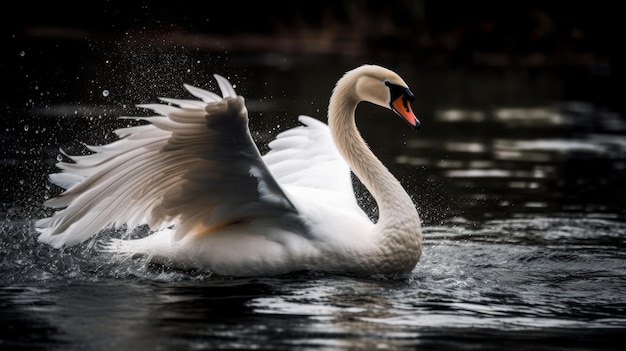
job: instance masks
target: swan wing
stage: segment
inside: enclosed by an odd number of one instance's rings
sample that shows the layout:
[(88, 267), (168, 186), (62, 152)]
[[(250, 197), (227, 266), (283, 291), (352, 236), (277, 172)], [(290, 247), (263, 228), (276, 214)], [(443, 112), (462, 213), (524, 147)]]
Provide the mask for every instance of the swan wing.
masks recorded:
[(36, 228), (40, 233), (39, 240), (55, 247), (75, 245), (86, 240), (108, 226), (118, 227), (125, 225), (130, 229), (146, 223), (155, 231), (174, 225), (176, 240), (188, 235), (207, 234), (229, 225), (266, 217), (284, 226), (295, 226), (302, 230), (304, 226), (292, 204), (267, 168), (249, 133), (247, 111), (242, 97), (237, 96), (227, 80), (216, 75), (223, 97), (204, 90), (186, 85), (187, 90), (202, 101), (191, 100), (163, 99), (168, 105), (160, 104), (138, 105), (156, 112), (157, 116), (136, 118), (150, 123), (116, 130), (119, 140), (103, 146), (90, 146), (91, 155), (71, 157), (73, 161), (57, 164), (63, 172), (51, 175), (51, 181), (67, 189), (62, 194), (47, 201), (46, 205), (61, 209), (49, 217), (36, 221)]
[(273, 141), (269, 143), (270, 151), (264, 155), (263, 159), (280, 185), (286, 188), (296, 187), (323, 190), (325, 193), (339, 195), (355, 203), (357, 202), (353, 188), (350, 168), (341, 156), (334, 143), (327, 124), (308, 116), (298, 116), (302, 125), (280, 133)]

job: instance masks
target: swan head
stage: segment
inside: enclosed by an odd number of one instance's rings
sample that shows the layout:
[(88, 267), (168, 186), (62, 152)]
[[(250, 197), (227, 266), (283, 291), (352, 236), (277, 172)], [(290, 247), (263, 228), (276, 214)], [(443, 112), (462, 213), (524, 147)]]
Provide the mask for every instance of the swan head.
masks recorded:
[(421, 127), (421, 123), (415, 115), (409, 103), (415, 100), (415, 96), (401, 77), (393, 71), (377, 65), (364, 65), (349, 72), (346, 76), (352, 76), (356, 80), (355, 85), (356, 94), (360, 100), (367, 101), (386, 108), (390, 109), (405, 120), (411, 127), (417, 130)]

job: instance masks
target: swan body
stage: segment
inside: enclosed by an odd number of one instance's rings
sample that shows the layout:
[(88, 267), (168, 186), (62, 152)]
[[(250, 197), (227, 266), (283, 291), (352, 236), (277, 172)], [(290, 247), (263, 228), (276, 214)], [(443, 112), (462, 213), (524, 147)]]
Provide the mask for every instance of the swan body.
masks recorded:
[[(117, 130), (120, 139), (108, 145), (89, 147), (93, 154), (85, 156), (70, 156), (73, 162), (62, 162), (56, 165), (63, 171), (50, 176), (51, 181), (66, 189), (62, 194), (47, 201), (45, 205), (60, 209), (51, 216), (37, 221), (38, 240), (57, 248), (80, 244), (106, 228), (125, 225), (130, 229), (147, 224), (152, 233), (144, 238), (130, 240), (110, 239), (104, 246), (105, 250), (124, 257), (142, 255), (156, 261), (180, 267), (206, 269), (218, 274), (238, 276), (273, 275), (302, 270), (314, 270), (341, 273), (407, 273), (414, 268), (421, 255), (421, 224), (415, 205), (398, 181), (374, 155), (360, 135), (355, 124), (355, 109), (363, 100), (392, 110), (417, 130), (420, 124), (409, 106), (414, 97), (403, 80), (391, 70), (376, 65), (364, 65), (347, 72), (337, 83), (330, 98), (327, 124), (307, 116), (298, 117), (302, 125), (283, 132), (269, 144), (270, 150), (265, 156), (260, 154), (248, 130), (248, 114), (243, 97), (238, 96), (225, 78), (215, 75), (223, 96), (187, 85), (187, 90), (200, 100), (160, 98), (165, 104), (138, 105), (156, 112), (156, 116), (135, 118), (149, 123)], [(357, 204), (349, 171), (356, 175), (372, 194), (379, 208), (379, 218), (375, 224)]]

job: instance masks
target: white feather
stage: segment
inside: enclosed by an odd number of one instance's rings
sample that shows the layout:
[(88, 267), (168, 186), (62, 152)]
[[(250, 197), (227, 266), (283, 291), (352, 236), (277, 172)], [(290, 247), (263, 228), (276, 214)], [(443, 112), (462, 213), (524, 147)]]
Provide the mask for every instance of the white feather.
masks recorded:
[(184, 87), (194, 96), (201, 99), (203, 101), (207, 103), (216, 102), (220, 101), (221, 97), (216, 94), (209, 91), (205, 90), (186, 84), (184, 84)]
[[(215, 74), (222, 96), (185, 84), (190, 94), (202, 100), (160, 98), (165, 104), (143, 104), (137, 106), (155, 111), (159, 116), (143, 117), (125, 117), (147, 124), (115, 130), (120, 139), (107, 145), (86, 147), (94, 153), (84, 156), (69, 156), (72, 161), (57, 164), (61, 172), (50, 176), (52, 182), (66, 189), (62, 194), (47, 201), (46, 205), (60, 209), (51, 216), (35, 222), (40, 241), (57, 248), (80, 244), (108, 227), (149, 225), (152, 234), (138, 240), (112, 240), (106, 247), (107, 251), (125, 255), (141, 254), (179, 266), (205, 268), (221, 274), (244, 275), (275, 274), (304, 269), (319, 269), (331, 271), (369, 271), (393, 272), (410, 270), (416, 263), (421, 251), (421, 235), (418, 215), (410, 199), (395, 179), (373, 155), (358, 135), (352, 114), (360, 98), (357, 94), (343, 98), (342, 94), (356, 94), (351, 88), (364, 75), (368, 92), (379, 92), (378, 102), (387, 98), (386, 81), (403, 82), (395, 73), (377, 66), (364, 66), (348, 73), (339, 81), (329, 107), (329, 118), (338, 126), (332, 133), (328, 125), (311, 117), (299, 116), (301, 126), (282, 132), (269, 145), (270, 151), (261, 157), (248, 129), (247, 111), (243, 100), (224, 77)], [(379, 222), (375, 225), (358, 205), (353, 191), (350, 165), (381, 205)]]

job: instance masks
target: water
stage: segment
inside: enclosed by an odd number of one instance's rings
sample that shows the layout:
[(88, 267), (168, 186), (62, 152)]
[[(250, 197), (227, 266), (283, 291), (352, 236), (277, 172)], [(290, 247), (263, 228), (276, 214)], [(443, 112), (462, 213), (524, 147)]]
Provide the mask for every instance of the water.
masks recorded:
[[(62, 157), (58, 151), (59, 145), (71, 153), (84, 152), (81, 142), (100, 143), (114, 140), (110, 130), (127, 124), (114, 118), (120, 115), (145, 113), (132, 107), (135, 103), (154, 102), (156, 96), (187, 97), (181, 83), (216, 89), (209, 75), (215, 72), (228, 76), (246, 98), (251, 111), (251, 130), (261, 147), (278, 132), (294, 125), (297, 113), (322, 117), (333, 81), (357, 62), (318, 57), (313, 61), (292, 57), (210, 54), (178, 48), (126, 50), (93, 46), (72, 49), (92, 59), (91, 63), (63, 62), (48, 53), (67, 48), (50, 45), (34, 51), (29, 47), (15, 49), (16, 68), (8, 77), (19, 84), (12, 96), (2, 130), (2, 219), (0, 223), (0, 346), (4, 349), (57, 349), (68, 350), (279, 349), (323, 350), (348, 349), (599, 350), (617, 350), (626, 329), (626, 191), (626, 118), (609, 102), (602, 100), (602, 78), (584, 88), (572, 88), (566, 74), (548, 71), (419, 69), (409, 62), (375, 59), (400, 71), (419, 98), (413, 106), (425, 128), (414, 134), (401, 121), (373, 106), (360, 106), (358, 124), (371, 147), (400, 179), (417, 204), (424, 221), (424, 255), (415, 270), (406, 276), (341, 276), (315, 272), (299, 272), (280, 277), (243, 279), (214, 276), (208, 272), (174, 270), (135, 259), (116, 264), (93, 243), (61, 251), (37, 244), (31, 220), (50, 212), (39, 204), (59, 191), (44, 180)], [(357, 186), (362, 204), (375, 218), (376, 209), (369, 195)], [(101, 237), (118, 235), (107, 231)]]
[(141, 350), (156, 349), (364, 349), (398, 349), (415, 347), (494, 350), (499, 349), (530, 349), (539, 345), (544, 349), (614, 349), (613, 345), (621, 340), (626, 324), (624, 249), (626, 225), (605, 220), (542, 218), (538, 219), (492, 220), (481, 223), (454, 221), (426, 228), (424, 257), (413, 273), (400, 277), (367, 276), (349, 277), (307, 272), (272, 278), (240, 279), (213, 277), (205, 272), (176, 271), (138, 261), (117, 265), (92, 250), (82, 249), (60, 252), (36, 245), (30, 225), (23, 220), (3, 224), (3, 237), (15, 244), (4, 243), (2, 286), (0, 293), (3, 323), (2, 342), (8, 345), (30, 349), (98, 350), (116, 348)]

